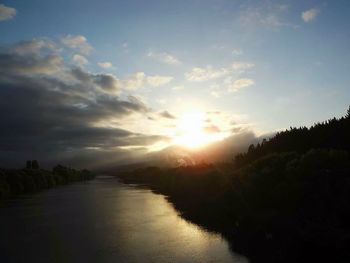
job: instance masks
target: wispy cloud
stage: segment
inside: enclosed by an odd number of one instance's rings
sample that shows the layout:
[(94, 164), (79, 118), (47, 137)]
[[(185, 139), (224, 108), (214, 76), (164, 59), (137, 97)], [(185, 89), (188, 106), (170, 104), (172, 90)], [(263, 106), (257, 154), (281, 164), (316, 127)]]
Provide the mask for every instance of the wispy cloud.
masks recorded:
[(15, 8), (10, 7), (3, 5), (5, 4), (0, 4), (0, 21), (4, 21), (9, 20), (15, 17), (15, 16), (17, 12)]
[(232, 68), (234, 71), (238, 71), (241, 72), (255, 67), (255, 64), (254, 63), (242, 62), (236, 62), (232, 64)]
[(255, 67), (255, 64), (246, 62), (236, 62), (231, 65), (231, 66), (219, 68), (214, 68), (210, 65), (204, 68), (200, 67), (196, 67), (192, 68), (192, 70), (186, 73), (185, 74), (185, 78), (189, 81), (196, 82), (200, 82), (221, 78), (234, 73), (239, 74), (243, 73), (247, 70), (252, 68)]
[(178, 85), (176, 86), (175, 86), (171, 89), (174, 91), (183, 90), (185, 87), (182, 85)]
[(230, 71), (226, 68), (222, 68), (216, 69), (211, 66), (207, 66), (206, 68), (197, 67), (191, 68), (193, 69), (189, 72), (185, 73), (185, 76), (188, 81), (198, 82), (207, 81), (213, 79), (221, 78), (222, 77), (230, 73)]
[(313, 8), (308, 10), (307, 10), (303, 12), (302, 11), (301, 17), (303, 21), (307, 23), (312, 21), (316, 19), (316, 18), (320, 12), (319, 9), (315, 8)]
[(242, 89), (250, 86), (255, 84), (255, 81), (251, 79), (247, 78), (243, 78), (233, 81), (228, 87), (228, 91), (231, 92), (236, 92)]
[(267, 3), (263, 2), (266, 4), (260, 6), (254, 7), (250, 7), (245, 9), (240, 12), (239, 21), (241, 25), (247, 28), (252, 28), (263, 27), (268, 29), (277, 30), (283, 27), (288, 27), (297, 28), (298, 26), (291, 23), (285, 20), (285, 14), (288, 10), (288, 5), (278, 5), (271, 3)]
[(99, 67), (103, 68), (104, 69), (108, 69), (113, 68), (113, 64), (110, 62), (107, 61), (103, 62), (99, 62), (97, 63)]
[(232, 54), (236, 56), (242, 55), (243, 54), (243, 50), (238, 48), (234, 49), (233, 48)]
[(212, 91), (211, 90), (210, 95), (216, 98), (220, 98), (220, 95), (218, 91)]
[(173, 55), (165, 52), (161, 53), (158, 53), (152, 52), (151, 51), (147, 53), (147, 57), (152, 58), (162, 63), (164, 63), (170, 65), (177, 65), (181, 64), (181, 61)]
[(144, 72), (136, 72), (124, 80), (122, 80), (122, 85), (124, 89), (131, 90), (135, 90), (143, 87), (146, 75)]
[(209, 125), (203, 128), (204, 131), (208, 133), (217, 133), (221, 132), (220, 128), (217, 126), (212, 124), (210, 125)]
[(158, 104), (165, 105), (167, 102), (168, 101), (164, 98), (159, 98), (161, 99), (157, 99), (156, 101)]
[(164, 76), (160, 75), (148, 76), (143, 72), (138, 72), (134, 74), (121, 81), (123, 88), (129, 90), (135, 90), (139, 89), (143, 87), (147, 84), (153, 87), (157, 87), (162, 86), (171, 82), (174, 78), (171, 76)]
[(61, 42), (67, 47), (77, 51), (83, 54), (87, 55), (92, 51), (92, 47), (88, 42), (85, 36), (79, 35), (68, 35), (61, 38)]
[(158, 87), (169, 83), (174, 79), (172, 76), (166, 76), (154, 75), (156, 76), (151, 76), (147, 77), (147, 83), (152, 86), (154, 87)]
[(122, 52), (126, 54), (129, 53), (129, 43), (128, 42), (124, 42), (120, 45)]

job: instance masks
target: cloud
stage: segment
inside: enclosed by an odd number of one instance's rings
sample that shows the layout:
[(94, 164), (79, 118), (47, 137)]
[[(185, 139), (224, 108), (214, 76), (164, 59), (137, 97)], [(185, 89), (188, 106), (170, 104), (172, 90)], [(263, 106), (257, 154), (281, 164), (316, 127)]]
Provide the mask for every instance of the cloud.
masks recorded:
[(120, 88), (120, 83), (118, 79), (112, 75), (108, 74), (96, 74), (98, 75), (93, 75), (94, 79), (94, 83), (99, 86), (102, 90), (108, 93), (115, 94), (119, 94)]
[(175, 86), (171, 89), (175, 91), (182, 90), (185, 88), (183, 85), (179, 85)]
[(109, 69), (113, 67), (113, 64), (111, 62), (105, 61), (107, 62), (99, 62), (97, 63), (99, 67), (103, 68), (104, 69)]
[[(0, 107), (0, 117), (2, 121), (2, 127), (0, 131), (0, 157), (4, 164), (9, 163), (20, 166), (26, 158), (36, 158), (55, 162), (65, 160), (73, 164), (80, 163), (85, 166), (97, 164), (104, 161), (107, 156), (113, 161), (135, 157), (135, 152), (124, 150), (120, 147), (146, 147), (160, 141), (168, 141), (168, 137), (155, 134), (143, 134), (110, 124), (120, 122), (134, 115), (147, 115), (151, 110), (147, 105), (134, 96), (129, 96), (122, 100), (118, 95), (121, 88), (121, 81), (111, 74), (96, 74), (88, 72), (81, 68), (71, 68), (60, 55), (42, 48), (43, 44), (37, 45), (36, 40), (25, 44), (19, 43), (7, 48), (0, 48), (0, 96), (2, 100)], [(95, 160), (94, 164), (82, 163), (86, 160)], [(76, 156), (83, 157), (78, 160)]]
[(6, 70), (6, 73), (16, 74), (17, 73), (26, 74), (31, 75), (29, 74), (49, 75), (60, 72), (63, 67), (63, 58), (58, 54), (54, 53), (42, 54), (38, 55), (37, 52), (31, 52), (35, 49), (27, 48), (19, 48), (19, 45), (16, 45), (0, 53), (0, 70)]
[(88, 61), (84, 56), (77, 54), (75, 54), (72, 59), (73, 63), (78, 66), (81, 67), (86, 66), (84, 65), (88, 64)]
[(220, 98), (220, 96), (219, 92), (215, 91), (211, 91), (210, 94), (212, 96), (216, 98)]
[(212, 68), (212, 66), (208, 66), (205, 68), (195, 67), (189, 72), (185, 73), (185, 76), (188, 81), (197, 82), (201, 82), (210, 80), (220, 78), (230, 73), (229, 69), (224, 68), (216, 69)]
[(137, 72), (137, 73), (130, 75), (127, 79), (123, 80), (122, 81), (122, 87), (127, 90), (136, 90), (143, 87), (145, 82), (146, 74), (143, 72)]
[(148, 52), (147, 57), (152, 58), (162, 63), (164, 63), (170, 65), (177, 65), (181, 64), (181, 61), (173, 55), (170, 54), (165, 52), (161, 53)]
[(129, 75), (126, 79), (120, 80), (119, 79), (120, 87), (122, 88), (129, 91), (133, 90), (137, 90), (142, 88), (147, 84), (153, 87), (158, 87), (166, 84), (172, 81), (174, 77), (168, 76), (164, 76), (158, 75), (152, 76), (148, 76), (143, 72), (137, 72), (131, 75)]
[(270, 14), (266, 16), (261, 18), (260, 21), (261, 24), (267, 27), (278, 28), (284, 26), (290, 26), (290, 24), (283, 22), (282, 22), (280, 18), (274, 14)]
[(129, 95), (128, 97), (129, 101), (136, 105), (138, 105), (143, 112), (145, 112), (145, 113), (150, 111), (150, 110), (144, 102), (141, 97), (137, 96)]
[(173, 146), (166, 148), (159, 152), (151, 153), (153, 159), (155, 159), (156, 163), (160, 163), (164, 165), (177, 166), (180, 164), (192, 164), (206, 162), (211, 163), (227, 161), (230, 162), (235, 155), (242, 152), (246, 152), (249, 145), (253, 143), (255, 144), (261, 140), (261, 138), (256, 136), (251, 130), (243, 129), (239, 133), (233, 134), (220, 141), (215, 142), (207, 145), (203, 147), (198, 150), (188, 150), (182, 147)]
[(216, 69), (211, 66), (207, 66), (206, 68), (195, 67), (189, 72), (185, 73), (185, 76), (188, 81), (197, 82), (202, 82), (220, 78), (232, 74), (241, 74), (245, 72), (245, 71), (254, 67), (255, 67), (255, 64), (246, 62), (236, 62), (229, 66)]
[(241, 78), (243, 79), (239, 79), (232, 82), (228, 89), (229, 92), (237, 92), (239, 90), (255, 84), (254, 80), (246, 78)]
[(167, 100), (163, 98), (159, 99), (158, 99), (155, 101), (159, 104), (164, 105), (167, 103)]
[(129, 53), (130, 49), (129, 51), (129, 46), (128, 42), (123, 42), (120, 46), (122, 52), (126, 54)]
[(245, 70), (250, 69), (256, 66), (254, 65), (256, 64), (244, 62), (236, 62), (232, 64), (232, 69), (235, 71), (240, 71), (244, 72)]
[(220, 128), (218, 126), (214, 125), (210, 125), (205, 127), (204, 126), (203, 130), (208, 133), (217, 133), (221, 132)]
[(303, 12), (302, 11), (301, 17), (303, 21), (307, 23), (312, 21), (315, 20), (319, 13), (320, 12), (319, 9), (315, 8), (314, 8), (307, 10)]
[(176, 117), (168, 112), (169, 111), (163, 111), (159, 113), (160, 116), (164, 118), (171, 119), (176, 119)]
[(71, 49), (75, 50), (85, 55), (87, 55), (92, 51), (92, 47), (88, 42), (85, 36), (79, 35), (68, 35), (66, 36), (61, 38), (61, 42), (67, 47)]
[(238, 56), (243, 54), (243, 51), (240, 49), (234, 49), (232, 52), (232, 54)]
[(247, 29), (258, 29), (262, 27), (268, 29), (275, 30), (279, 30), (280, 28), (287, 27), (295, 28), (299, 27), (295, 25), (286, 21), (285, 22), (286, 13), (288, 10), (288, 6), (284, 5), (277, 5), (272, 2), (264, 2), (260, 6), (250, 7), (245, 9), (240, 12), (238, 19), (240, 24)]
[(170, 76), (164, 76), (157, 75), (153, 76), (148, 76), (147, 78), (147, 82), (150, 86), (157, 87), (170, 83), (174, 78)]
[(12, 19), (16, 14), (17, 12), (15, 8), (10, 7), (3, 5), (5, 4), (0, 4), (0, 21), (4, 21)]
[(33, 54), (39, 55), (44, 51), (46, 51), (50, 53), (58, 53), (58, 49), (55, 43), (48, 39), (44, 38), (34, 38), (34, 39), (22, 41), (17, 43), (9, 48), (9, 51), (20, 55)]
[(121, 89), (121, 85), (120, 80), (115, 77), (114, 75), (110, 74), (94, 74), (87, 72), (80, 68), (75, 68), (71, 70), (70, 75), (72, 77), (79, 81), (81, 85), (86, 86), (84, 87), (89, 88), (93, 91), (97, 91), (111, 94), (112, 95), (118, 95)]

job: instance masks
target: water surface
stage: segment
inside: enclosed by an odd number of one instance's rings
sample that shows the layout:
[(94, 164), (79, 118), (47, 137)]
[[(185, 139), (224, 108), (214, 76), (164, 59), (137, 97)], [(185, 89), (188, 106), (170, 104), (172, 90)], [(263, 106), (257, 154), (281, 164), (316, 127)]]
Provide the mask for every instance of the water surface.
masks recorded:
[(156, 262), (223, 262), (247, 263), (245, 259), (230, 251), (227, 243), (219, 235), (207, 232), (197, 226), (182, 219), (162, 195), (154, 194), (149, 190), (121, 184), (115, 178), (101, 177), (87, 183), (80, 183), (50, 190), (28, 197), (7, 201), (1, 204), (0, 211), (0, 262), (66, 262)]

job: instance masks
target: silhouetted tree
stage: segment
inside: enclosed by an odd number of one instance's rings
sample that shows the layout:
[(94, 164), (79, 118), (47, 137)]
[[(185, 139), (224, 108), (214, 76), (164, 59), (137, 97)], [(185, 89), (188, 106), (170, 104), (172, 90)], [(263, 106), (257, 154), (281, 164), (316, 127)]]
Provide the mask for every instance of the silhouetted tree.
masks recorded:
[(32, 167), (31, 162), (32, 161), (28, 160), (26, 162), (26, 167), (27, 169), (31, 169)]
[(31, 164), (31, 168), (34, 169), (39, 169), (39, 165), (37, 160), (32, 160)]
[(255, 148), (254, 144), (251, 144), (248, 148), (248, 153), (252, 152), (256, 149)]

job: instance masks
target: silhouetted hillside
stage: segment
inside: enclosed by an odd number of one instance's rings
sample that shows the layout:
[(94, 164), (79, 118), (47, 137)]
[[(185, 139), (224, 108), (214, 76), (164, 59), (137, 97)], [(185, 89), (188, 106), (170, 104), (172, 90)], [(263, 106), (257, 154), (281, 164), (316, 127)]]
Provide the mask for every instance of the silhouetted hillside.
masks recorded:
[(345, 117), (335, 118), (316, 124), (309, 128), (306, 127), (294, 128), (281, 132), (279, 132), (274, 136), (268, 140), (264, 139), (261, 143), (250, 145), (247, 152), (236, 155), (234, 159), (236, 166), (240, 167), (249, 163), (267, 154), (279, 152), (283, 152), (294, 151), (300, 153), (304, 153), (312, 148), (317, 149), (336, 149), (350, 151), (350, 108), (349, 108)]

